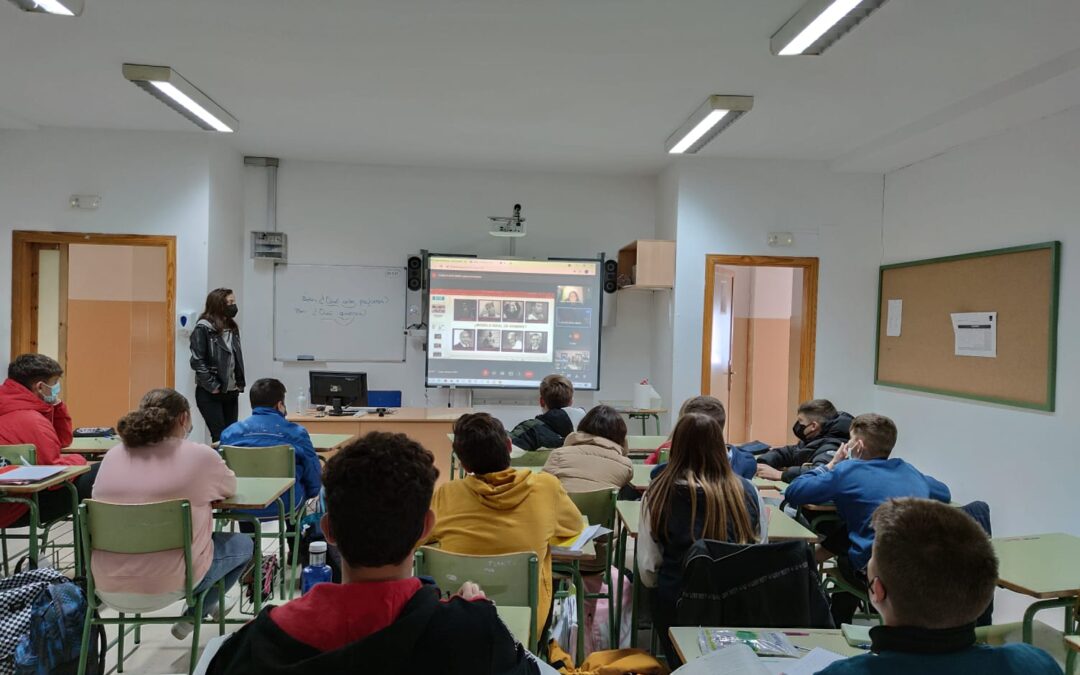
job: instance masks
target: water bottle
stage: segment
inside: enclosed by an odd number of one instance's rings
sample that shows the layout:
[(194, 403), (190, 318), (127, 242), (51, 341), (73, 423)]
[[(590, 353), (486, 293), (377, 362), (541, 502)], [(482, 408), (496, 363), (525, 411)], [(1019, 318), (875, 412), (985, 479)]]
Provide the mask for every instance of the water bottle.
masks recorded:
[(326, 564), (327, 543), (323, 541), (312, 541), (309, 546), (309, 564), (304, 567), (302, 574), (302, 594), (306, 594), (315, 584), (332, 581), (332, 568)]
[(297, 414), (302, 415), (306, 414), (307, 410), (307, 401), (306, 394), (302, 390), (298, 396), (297, 401), (298, 405), (297, 410)]

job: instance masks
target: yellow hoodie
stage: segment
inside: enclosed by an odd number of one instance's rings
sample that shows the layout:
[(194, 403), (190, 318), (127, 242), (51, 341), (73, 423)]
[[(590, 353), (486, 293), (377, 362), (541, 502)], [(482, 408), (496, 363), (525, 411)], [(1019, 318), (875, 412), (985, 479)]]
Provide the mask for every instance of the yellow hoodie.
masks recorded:
[(547, 619), (552, 600), (552, 579), (550, 542), (579, 534), (583, 528), (582, 516), (557, 479), (549, 474), (533, 473), (528, 469), (509, 469), (479, 476), (473, 475), (441, 485), (434, 494), (432, 508), (436, 515), (436, 524), (428, 542), (439, 542), (441, 548), (451, 552), (478, 555), (494, 555), (527, 551), (536, 552), (540, 558), (540, 587), (537, 626), (541, 630)]

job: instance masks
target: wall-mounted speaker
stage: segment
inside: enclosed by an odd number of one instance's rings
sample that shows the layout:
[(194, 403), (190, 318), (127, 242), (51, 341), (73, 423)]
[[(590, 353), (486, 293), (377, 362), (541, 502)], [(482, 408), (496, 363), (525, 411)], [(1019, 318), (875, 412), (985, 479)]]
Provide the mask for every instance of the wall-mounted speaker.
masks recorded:
[(617, 260), (609, 259), (604, 261), (603, 289), (605, 293), (612, 294), (616, 292), (618, 288), (617, 284), (618, 268)]
[(420, 256), (409, 256), (407, 260), (407, 288), (411, 291), (419, 291), (423, 288), (424, 282), (423, 258)]

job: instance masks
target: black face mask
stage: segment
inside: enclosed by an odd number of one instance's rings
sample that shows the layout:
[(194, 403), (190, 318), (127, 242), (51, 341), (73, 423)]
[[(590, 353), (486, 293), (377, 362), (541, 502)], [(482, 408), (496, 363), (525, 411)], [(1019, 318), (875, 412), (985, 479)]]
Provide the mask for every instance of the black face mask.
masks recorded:
[(235, 318), (238, 313), (238, 306), (235, 304), (231, 304), (226, 306), (225, 311), (225, 315), (229, 318)]
[(793, 424), (792, 430), (794, 434), (799, 440), (804, 441), (806, 440), (806, 431), (807, 425), (804, 424), (798, 421)]

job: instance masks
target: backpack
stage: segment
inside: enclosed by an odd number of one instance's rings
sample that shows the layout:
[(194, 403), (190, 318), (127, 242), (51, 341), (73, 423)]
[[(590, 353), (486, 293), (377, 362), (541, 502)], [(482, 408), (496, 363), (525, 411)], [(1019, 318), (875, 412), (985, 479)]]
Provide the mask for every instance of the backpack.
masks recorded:
[[(13, 674), (18, 675), (60, 675), (75, 674), (80, 657), (83, 627), (88, 607), (85, 589), (82, 584), (61, 576), (51, 580), (38, 593), (31, 606), (28, 631), (22, 635), (15, 649)], [(103, 674), (106, 646), (103, 626), (94, 626), (91, 633), (86, 674), (93, 675)]]

